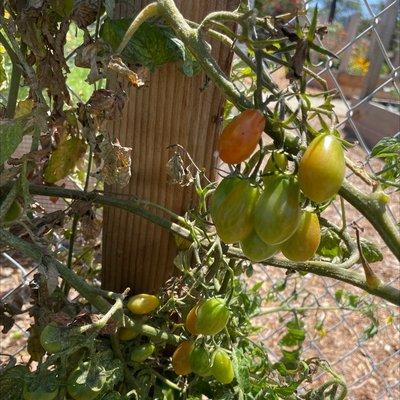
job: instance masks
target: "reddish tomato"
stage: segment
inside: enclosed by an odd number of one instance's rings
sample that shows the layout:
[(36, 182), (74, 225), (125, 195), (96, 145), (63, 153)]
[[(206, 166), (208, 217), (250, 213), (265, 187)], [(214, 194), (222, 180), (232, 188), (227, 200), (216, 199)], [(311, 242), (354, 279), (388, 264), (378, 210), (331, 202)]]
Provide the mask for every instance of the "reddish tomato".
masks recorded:
[(232, 362), (227, 354), (223, 349), (219, 349), (214, 352), (213, 358), (213, 362), (211, 370), (212, 374), (215, 378), (215, 379), (224, 384), (230, 384), (234, 378), (234, 371)]
[(318, 249), (321, 237), (319, 220), (316, 214), (308, 212), (304, 212), (300, 220), (300, 224), (294, 234), (285, 242), (281, 246), (281, 250), (284, 256), (290, 260), (298, 262), (306, 261), (312, 258), (317, 250)]
[(227, 323), (230, 316), (230, 312), (222, 299), (212, 298), (205, 301), (199, 305), (197, 311), (197, 315), (196, 330), (199, 334), (208, 335), (214, 335), (218, 333), (224, 329)]
[(185, 341), (180, 344), (176, 349), (172, 357), (172, 365), (174, 370), (177, 375), (189, 375), (192, 371), (190, 365), (190, 359), (189, 361), (190, 354), (193, 348), (193, 344), (189, 341)]
[(251, 156), (255, 149), (263, 131), (265, 126), (265, 118), (259, 110), (253, 109), (247, 109), (233, 119), (223, 130), (219, 139), (218, 149), (221, 160), (229, 164), (236, 164), (244, 161)]
[(147, 294), (139, 294), (130, 298), (128, 302), (127, 307), (133, 314), (144, 315), (149, 313), (156, 309), (159, 305), (159, 301), (157, 297), (153, 295)]
[(260, 262), (265, 260), (269, 258), (275, 254), (280, 248), (276, 245), (269, 245), (264, 242), (261, 239), (253, 229), (252, 231), (240, 244), (244, 255), (251, 261), (256, 262)]
[[(225, 243), (234, 243), (242, 240), (252, 231), (252, 216), (254, 207), (259, 194), (258, 188), (247, 179), (227, 178), (230, 182), (226, 183), (221, 181), (222, 191), (216, 190), (210, 212), (218, 234)], [(230, 179), (234, 179), (234, 187)]]
[(310, 144), (306, 150), (299, 164), (298, 176), (300, 187), (306, 197), (317, 203), (325, 202), (335, 195), (339, 190), (343, 181), (345, 173), (345, 159), (342, 145), (338, 138), (330, 134), (325, 134), (316, 137)]
[(294, 177), (281, 175), (272, 177), (258, 201), (255, 208), (254, 215), (254, 228), (259, 237), (267, 244), (274, 245), (279, 244), (285, 241), (294, 233), (298, 226), (301, 214), (299, 202), (300, 193), (298, 183)]

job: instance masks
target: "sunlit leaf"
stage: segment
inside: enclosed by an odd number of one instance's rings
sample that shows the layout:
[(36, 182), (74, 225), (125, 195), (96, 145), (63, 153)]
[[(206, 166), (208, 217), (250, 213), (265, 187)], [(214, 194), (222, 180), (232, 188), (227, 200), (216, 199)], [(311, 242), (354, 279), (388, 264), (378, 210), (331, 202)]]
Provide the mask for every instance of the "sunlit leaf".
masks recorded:
[(20, 119), (13, 120), (8, 120), (0, 121), (0, 165), (7, 161), (17, 148), (21, 142), (24, 134), (25, 121)]

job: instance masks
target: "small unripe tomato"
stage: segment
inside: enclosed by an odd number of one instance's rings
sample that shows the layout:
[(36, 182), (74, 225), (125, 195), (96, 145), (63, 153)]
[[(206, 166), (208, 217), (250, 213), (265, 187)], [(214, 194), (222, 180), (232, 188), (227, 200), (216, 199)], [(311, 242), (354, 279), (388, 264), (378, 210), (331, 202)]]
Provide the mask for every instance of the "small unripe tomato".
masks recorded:
[(299, 163), (298, 176), (300, 187), (305, 196), (316, 203), (322, 203), (332, 198), (339, 190), (342, 184), (345, 174), (345, 160), (344, 151), (341, 143), (337, 137), (331, 134), (323, 134), (312, 140)]
[(146, 343), (135, 347), (131, 350), (130, 356), (130, 360), (133, 362), (142, 362), (144, 361), (152, 355), (155, 349), (155, 348), (154, 344), (150, 343)]
[(178, 346), (173, 354), (172, 359), (172, 364), (174, 371), (177, 375), (189, 375), (192, 371), (190, 365), (190, 359), (189, 361), (190, 354), (193, 348), (193, 344), (188, 341), (184, 341)]
[(198, 334), (196, 327), (197, 321), (197, 314), (198, 304), (191, 309), (187, 315), (185, 323), (185, 326), (186, 328), (191, 334), (196, 335)]
[(206, 299), (198, 308), (197, 311), (197, 317), (196, 330), (199, 334), (206, 335), (214, 335), (218, 333), (224, 329), (227, 324), (228, 320), (230, 316), (230, 312), (223, 301), (217, 298)]
[[(226, 178), (229, 183), (224, 183), (225, 179), (220, 184), (216, 190), (210, 210), (211, 215), (218, 234), (225, 243), (233, 243), (241, 241), (251, 232), (252, 226), (252, 220), (253, 210), (259, 194), (258, 188), (252, 184), (249, 180), (245, 179), (231, 178)], [(220, 186), (223, 193), (220, 192)]]
[(271, 177), (272, 177), (276, 174), (279, 174), (285, 171), (287, 167), (288, 161), (286, 156), (284, 153), (276, 152), (272, 152), (270, 157), (264, 169), (263, 174), (264, 174), (263, 179), (265, 185), (267, 185)]
[(143, 315), (147, 314), (155, 310), (159, 305), (159, 300), (156, 296), (148, 294), (139, 294), (130, 298), (127, 304), (127, 308), (134, 314)]
[(122, 327), (118, 329), (118, 338), (122, 341), (127, 341), (132, 340), (138, 336), (140, 334), (132, 328), (126, 327)]
[(214, 352), (213, 358), (213, 363), (211, 369), (212, 374), (216, 380), (223, 384), (227, 384), (231, 383), (234, 378), (234, 371), (232, 362), (227, 354), (223, 349), (219, 349)]
[(77, 367), (69, 376), (67, 382), (67, 390), (69, 395), (75, 400), (94, 400), (99, 396), (107, 382), (106, 377), (101, 369), (96, 366), (93, 366), (87, 361)]
[(189, 356), (190, 366), (193, 372), (203, 377), (210, 375), (211, 362), (209, 352), (203, 347), (198, 346), (193, 348)]
[(251, 156), (255, 149), (263, 131), (265, 126), (265, 117), (259, 110), (253, 109), (247, 109), (233, 119), (223, 130), (220, 136), (218, 146), (219, 155), (222, 161), (229, 164), (236, 164), (244, 161)]
[(318, 249), (321, 237), (319, 220), (316, 214), (309, 212), (304, 212), (302, 216), (298, 227), (294, 234), (285, 242), (281, 246), (281, 250), (284, 256), (290, 260), (297, 262), (306, 261), (312, 258), (317, 250)]
[(46, 352), (50, 354), (59, 352), (69, 345), (68, 344), (65, 339), (66, 339), (62, 332), (62, 329), (54, 323), (50, 323), (43, 329), (40, 335), (40, 341), (41, 345)]
[(240, 244), (243, 253), (251, 262), (260, 262), (265, 260), (271, 257), (278, 252), (280, 246), (266, 244), (257, 234), (254, 229), (252, 231)]
[(294, 233), (298, 226), (301, 214), (300, 203), (300, 193), (298, 184), (295, 178), (291, 176), (280, 175), (271, 177), (256, 205), (254, 212), (254, 228), (258, 236), (266, 243), (272, 245), (276, 245), (285, 241)]

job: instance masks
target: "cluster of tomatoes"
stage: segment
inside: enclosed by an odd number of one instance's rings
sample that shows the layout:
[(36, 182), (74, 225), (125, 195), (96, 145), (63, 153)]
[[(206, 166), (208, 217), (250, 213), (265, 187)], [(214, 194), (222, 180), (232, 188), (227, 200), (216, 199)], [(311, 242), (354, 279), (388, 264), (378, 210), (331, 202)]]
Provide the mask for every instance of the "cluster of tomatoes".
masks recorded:
[[(172, 357), (172, 365), (176, 374), (181, 375), (187, 375), (193, 372), (198, 375), (203, 377), (212, 376), (221, 383), (228, 384), (234, 379), (234, 371), (232, 362), (226, 351), (222, 348), (218, 348), (211, 352), (206, 348), (205, 344), (201, 344), (191, 341), (184, 341), (176, 349)], [(200, 302), (191, 309), (187, 315), (185, 326), (188, 332), (195, 336), (199, 335), (208, 336), (216, 335), (224, 329), (229, 319), (230, 313), (224, 302), (220, 299), (216, 298), (211, 298)]]
[[(230, 175), (222, 180), (214, 193), (210, 212), (218, 234), (225, 243), (239, 243), (245, 256), (255, 262), (263, 261), (280, 251), (290, 260), (297, 262), (306, 261), (313, 257), (320, 243), (320, 229), (318, 215), (311, 211), (302, 209), (303, 198), (310, 200), (315, 206), (328, 201), (339, 191), (343, 181), (345, 172), (345, 162), (344, 151), (340, 139), (330, 133), (324, 133), (314, 138), (306, 149), (300, 161), (293, 159), (296, 165), (291, 172), (288, 167), (288, 157), (282, 152), (272, 152), (263, 172), (258, 180), (236, 174)], [(219, 140), (219, 153), (221, 160), (229, 164), (238, 164), (249, 158), (255, 150), (265, 127), (265, 118), (259, 110), (249, 109), (236, 116), (224, 129)]]

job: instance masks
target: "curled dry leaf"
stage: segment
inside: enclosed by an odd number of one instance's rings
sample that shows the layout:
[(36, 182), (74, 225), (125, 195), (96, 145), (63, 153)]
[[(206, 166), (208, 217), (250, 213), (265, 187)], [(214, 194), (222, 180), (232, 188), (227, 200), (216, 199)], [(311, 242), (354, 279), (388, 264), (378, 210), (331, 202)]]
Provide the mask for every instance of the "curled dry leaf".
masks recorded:
[(121, 58), (113, 55), (110, 59), (107, 69), (110, 71), (115, 72), (124, 77), (127, 78), (131, 85), (138, 88), (144, 85), (145, 83), (136, 72), (132, 71), (122, 60)]
[(121, 112), (124, 106), (125, 102), (125, 92), (117, 93), (111, 90), (105, 89), (99, 89), (94, 91), (92, 95), (86, 104), (88, 111), (94, 116), (101, 118), (111, 119), (114, 115), (116, 110), (117, 111)]
[(101, 156), (104, 163), (100, 173), (106, 184), (110, 185), (117, 184), (123, 187), (128, 184), (131, 176), (131, 156), (132, 148), (121, 146), (118, 140), (114, 143), (111, 143), (108, 138), (105, 138), (99, 146), (101, 151)]
[(101, 231), (102, 225), (101, 220), (97, 219), (95, 214), (96, 213), (92, 212), (88, 214), (86, 214), (82, 217), (80, 221), (82, 234), (85, 240), (88, 241), (96, 240), (99, 236)]
[[(96, 21), (97, 16), (99, 9), (99, 4), (101, 0), (77, 0), (75, 4), (74, 8), (72, 12), (71, 19), (76, 23), (78, 27), (82, 29), (87, 27)], [(101, 4), (100, 15), (103, 13), (104, 9)]]
[(166, 166), (167, 170), (167, 173), (171, 178), (172, 183), (176, 183), (182, 186), (186, 186), (190, 185), (193, 181), (193, 176), (190, 170), (190, 168), (185, 166), (183, 160), (181, 156), (178, 152), (175, 152), (171, 159), (167, 162)]

